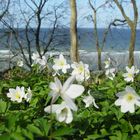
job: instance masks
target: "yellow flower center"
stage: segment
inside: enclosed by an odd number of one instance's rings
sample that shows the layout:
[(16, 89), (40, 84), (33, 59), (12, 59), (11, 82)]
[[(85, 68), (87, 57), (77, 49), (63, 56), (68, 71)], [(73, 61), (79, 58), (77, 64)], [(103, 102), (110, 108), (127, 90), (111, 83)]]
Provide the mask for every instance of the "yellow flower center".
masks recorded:
[(59, 65), (62, 66), (66, 65), (65, 64), (65, 62), (64, 61), (60, 61)]
[(17, 92), (15, 94), (16, 99), (20, 99), (20, 94), (21, 93)]
[(108, 65), (109, 63), (109, 61), (105, 61), (105, 64)]
[(81, 74), (84, 70), (84, 67), (83, 66), (79, 66), (78, 70)]
[(126, 97), (126, 100), (129, 102), (135, 99), (135, 96), (130, 93), (128, 93)]
[(129, 73), (128, 72), (128, 77), (131, 78), (133, 77), (133, 74)]

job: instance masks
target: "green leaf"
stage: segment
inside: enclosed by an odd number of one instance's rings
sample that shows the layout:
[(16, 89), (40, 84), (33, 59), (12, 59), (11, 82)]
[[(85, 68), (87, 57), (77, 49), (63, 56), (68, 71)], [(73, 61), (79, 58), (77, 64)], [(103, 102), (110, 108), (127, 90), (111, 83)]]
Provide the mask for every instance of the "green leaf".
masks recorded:
[(38, 120), (37, 119), (37, 123), (40, 129), (44, 134), (46, 136), (48, 136), (48, 133), (50, 129), (51, 125), (51, 123), (50, 123), (46, 120), (42, 118)]
[(31, 132), (40, 136), (43, 136), (43, 134), (40, 129), (32, 124), (31, 124), (27, 126), (27, 129)]
[(124, 115), (124, 113), (123, 113), (118, 109), (112, 107), (110, 108), (113, 113), (115, 114), (117, 119), (120, 120)]
[(111, 87), (99, 87), (98, 90), (102, 91), (103, 90), (107, 90)]
[[(108, 137), (111, 139), (109, 140), (129, 140), (128, 135), (128, 133), (123, 133), (119, 131), (116, 131), (116, 136), (112, 136)], [(115, 134), (115, 133), (114, 132), (114, 134)]]
[(0, 140), (11, 140), (10, 135), (6, 134), (2, 135), (0, 135)]
[(5, 112), (7, 108), (7, 103), (3, 101), (0, 101), (0, 113), (5, 113)]
[(140, 140), (140, 134), (136, 134), (134, 135), (133, 135), (131, 140)]
[(19, 115), (18, 113), (14, 114), (16, 113), (11, 114), (13, 113), (7, 115), (6, 123), (6, 127), (11, 131), (9, 132), (14, 132), (16, 128), (16, 121), (18, 121)]
[(76, 131), (72, 128), (66, 127), (62, 127), (64, 128), (61, 128), (55, 131), (52, 135), (53, 137), (57, 137), (66, 135), (70, 135), (74, 133), (72, 132)]
[(20, 134), (22, 133), (12, 133), (11, 135), (11, 139), (16, 140), (27, 140)]
[(34, 140), (33, 134), (29, 131), (27, 129), (23, 129), (22, 132), (22, 133), (24, 136), (25, 137), (31, 140)]
[(135, 129), (139, 134), (140, 129), (140, 125), (138, 124), (134, 127), (134, 131)]

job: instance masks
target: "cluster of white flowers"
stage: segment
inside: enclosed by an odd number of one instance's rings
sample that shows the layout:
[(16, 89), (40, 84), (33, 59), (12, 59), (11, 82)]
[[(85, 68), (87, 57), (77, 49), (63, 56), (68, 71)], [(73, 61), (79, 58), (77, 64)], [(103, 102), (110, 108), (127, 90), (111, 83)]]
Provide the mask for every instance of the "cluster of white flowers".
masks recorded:
[[(84, 81), (89, 79), (90, 77), (89, 64), (84, 64), (81, 60), (79, 63), (75, 62), (72, 65), (68, 64), (66, 60), (62, 54), (61, 55), (60, 53), (59, 58), (54, 59), (54, 64), (52, 67), (55, 72), (55, 75), (60, 75), (60, 73), (66, 74), (68, 70), (68, 69), (72, 68), (71, 76), (62, 84), (60, 80), (56, 77), (54, 78), (54, 82), (51, 82), (49, 86), (51, 90), (52, 91), (48, 94), (53, 97), (52, 98), (51, 105), (48, 106), (44, 108), (44, 111), (48, 113), (55, 113), (56, 115), (56, 119), (60, 122), (71, 123), (73, 119), (73, 111), (77, 111), (78, 109), (77, 104), (76, 106), (75, 99), (78, 97), (82, 95), (85, 90), (84, 86), (83, 86), (79, 84), (74, 84), (75, 79), (78, 83), (82, 83)], [(140, 108), (140, 97), (131, 86), (126, 86), (125, 91), (120, 92), (115, 95), (119, 98), (115, 101), (115, 106), (121, 106), (121, 112), (125, 113), (127, 112), (134, 113), (135, 111), (135, 105), (139, 106)], [(24, 87), (21, 87), (17, 86), (16, 89), (11, 88), (9, 89), (9, 93), (7, 93), (7, 97), (9, 97), (11, 101), (15, 101), (19, 103), (21, 103), (24, 99), (28, 102), (30, 101), (32, 97), (32, 93), (30, 88), (27, 89), (27, 93), (25, 93), (25, 91)], [(135, 75), (139, 73), (139, 70), (133, 66), (130, 69), (127, 65), (126, 70), (127, 72), (123, 74), (124, 80), (128, 82), (133, 82), (134, 80)], [(109, 79), (113, 80), (115, 76), (116, 69), (110, 67), (111, 63), (111, 59), (109, 58), (104, 62), (105, 64), (105, 74)], [(92, 97), (89, 90), (88, 92), (88, 96), (84, 96), (83, 99), (86, 108), (92, 106), (90, 105), (94, 105), (94, 107), (99, 108), (95, 102), (95, 100), (93, 96)], [(40, 57), (38, 53), (33, 53), (32, 59), (34, 60), (34, 64), (38, 64), (42, 66), (46, 66), (47, 60), (45, 56)], [(62, 101), (60, 104), (55, 104), (59, 97), (61, 97)], [(18, 61), (17, 64), (20, 67), (24, 66), (23, 65), (23, 61)]]
[(36, 64), (41, 65), (39, 66), (45, 67), (47, 63), (47, 58), (43, 55), (41, 58), (40, 55), (38, 53), (39, 52), (33, 53), (32, 58), (33, 62), (34, 60), (33, 65)]
[(72, 75), (74, 75), (75, 76), (77, 81), (80, 82), (82, 82), (88, 80), (90, 77), (89, 65), (88, 64), (84, 64), (81, 60), (79, 63), (74, 62), (71, 66), (73, 68)]
[(110, 68), (111, 60), (109, 57), (104, 63), (105, 63), (105, 68), (106, 72), (105, 70), (105, 74), (109, 79), (113, 80), (115, 76), (116, 69), (114, 68)]
[(88, 64), (84, 64), (81, 60), (79, 63), (75, 62), (72, 64), (71, 65), (71, 66), (68, 64), (66, 60), (62, 54), (60, 54), (58, 59), (56, 59), (58, 58), (54, 59), (54, 64), (52, 68), (54, 69), (55, 73), (54, 75), (58, 74), (59, 75), (60, 75), (60, 71), (65, 74), (66, 72), (67, 74), (67, 70), (71, 68), (70, 67), (73, 69), (71, 75), (75, 76), (77, 81), (80, 82), (82, 82), (89, 79), (90, 77), (89, 65)]
[(135, 75), (139, 73), (139, 70), (133, 66), (130, 68), (127, 66), (126, 65), (126, 69), (127, 73), (124, 73), (123, 76), (125, 81), (129, 82), (133, 82), (134, 80)]
[[(72, 111), (70, 110), (77, 111), (77, 109), (78, 109), (74, 101), (75, 99), (81, 95), (84, 91), (85, 90), (83, 86), (78, 84), (73, 84), (73, 83), (75, 80), (75, 76), (72, 76), (68, 78), (62, 86), (62, 84), (60, 80), (56, 77), (55, 76), (55, 81), (50, 83), (50, 87), (51, 91), (50, 94), (52, 97), (52, 105), (48, 106), (44, 109), (44, 111), (50, 113), (50, 112), (55, 113), (57, 117), (56, 117), (58, 121), (62, 122), (70, 123), (73, 119)], [(56, 104), (54, 104), (59, 97), (60, 97), (64, 100), (63, 101), (60, 105)], [(52, 107), (52, 111), (51, 109)]]
[[(115, 101), (115, 105), (117, 106), (121, 106), (121, 112), (125, 113), (127, 112), (134, 113), (135, 111), (135, 105), (140, 106), (140, 96), (137, 94), (136, 94), (135, 90), (131, 87), (130, 86), (126, 86), (125, 91), (120, 92), (115, 95), (119, 98)], [(127, 82), (133, 82), (134, 80), (135, 75), (139, 73), (139, 70), (133, 66), (130, 69), (127, 65), (126, 67), (126, 70), (127, 72), (123, 74), (124, 80)], [(106, 71), (105, 74), (109, 79), (113, 80), (113, 79), (115, 76), (115, 68), (110, 68), (111, 61), (109, 57), (108, 60), (103, 63), (105, 63), (105, 67)], [(88, 107), (88, 104), (87, 105)]]
[(18, 85), (16, 88), (16, 89), (11, 88), (9, 89), (9, 93), (7, 93), (7, 97), (9, 97), (11, 101), (15, 101), (19, 103), (21, 103), (23, 100), (24, 98), (28, 103), (30, 101), (32, 97), (32, 93), (30, 87), (27, 89), (27, 93), (25, 93), (25, 91), (24, 87), (21, 87), (21, 89)]

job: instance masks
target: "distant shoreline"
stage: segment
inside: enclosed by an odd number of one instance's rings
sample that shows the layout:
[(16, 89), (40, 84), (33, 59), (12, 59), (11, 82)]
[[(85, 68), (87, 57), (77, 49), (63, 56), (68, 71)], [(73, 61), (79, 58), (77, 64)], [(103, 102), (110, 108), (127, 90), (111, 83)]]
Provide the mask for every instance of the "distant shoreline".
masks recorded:
[[(102, 64), (104, 67), (104, 62), (109, 56), (112, 59), (115, 65), (113, 65), (119, 69), (121, 69), (128, 65), (128, 60), (129, 52), (127, 51), (123, 51), (125, 52), (102, 52)], [(97, 52), (87, 52), (83, 50), (80, 50), (80, 60), (87, 64), (89, 64), (91, 70), (97, 70)], [(11, 54), (10, 56), (4, 52), (5, 54), (6, 55), (1, 55), (3, 53), (0, 53), (0, 67), (0, 71), (6, 70), (9, 66), (8, 61), (10, 57), (10, 61), (12, 56)], [(65, 55), (69, 62), (70, 62), (69, 55), (70, 57), (70, 53), (68, 51), (66, 52), (62, 52), (56, 51), (58, 52), (47, 52), (46, 55), (47, 56), (51, 54), (51, 55), (56, 56), (60, 54), (61, 53), (63, 53)], [(135, 58), (135, 65), (138, 67), (140, 67), (140, 51), (136, 51), (134, 52)], [(15, 65), (17, 60), (22, 59), (21, 56), (16, 56), (16, 58), (15, 56), (13, 60), (12, 58), (12, 61)]]

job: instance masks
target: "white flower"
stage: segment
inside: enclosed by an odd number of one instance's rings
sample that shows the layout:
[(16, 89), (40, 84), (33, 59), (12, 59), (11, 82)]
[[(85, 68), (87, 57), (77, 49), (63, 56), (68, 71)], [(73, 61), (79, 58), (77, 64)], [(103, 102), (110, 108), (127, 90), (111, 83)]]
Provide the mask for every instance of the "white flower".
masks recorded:
[(113, 80), (113, 79), (115, 76), (115, 68), (109, 68), (111, 69), (107, 69), (105, 73), (105, 74), (109, 79)]
[(63, 73), (67, 73), (67, 69), (71, 68), (70, 67), (69, 63), (68, 65), (67, 62), (63, 55), (61, 54), (60, 54), (58, 59), (54, 59), (54, 63), (56, 64), (53, 65), (53, 69), (58, 72), (60, 70), (62, 70)]
[(83, 64), (83, 62), (81, 61), (78, 63), (74, 62), (71, 66), (73, 68), (72, 75), (76, 76), (76, 80), (79, 82), (83, 82), (84, 80), (88, 80), (90, 77), (89, 65), (87, 64)]
[(127, 65), (126, 68), (127, 73), (124, 73), (123, 76), (125, 81), (129, 82), (133, 82), (134, 80), (134, 75), (138, 73), (140, 71), (133, 66), (132, 66), (130, 69)]
[(32, 92), (30, 88), (30, 86), (27, 90), (27, 92), (24, 97), (27, 102), (29, 102), (31, 100), (32, 96)]
[(18, 61), (17, 62), (17, 66), (22, 67), (24, 63), (22, 62), (24, 61), (20, 60)]
[(99, 108), (95, 102), (95, 98), (94, 100), (93, 96), (90, 95), (90, 93), (88, 93), (89, 95), (84, 97), (83, 102), (87, 105), (85, 106), (86, 108), (92, 105), (94, 105), (94, 107)]
[(41, 56), (43, 57), (39, 59), (38, 62), (41, 66), (45, 66), (47, 64), (47, 60), (45, 56)]
[(71, 109), (76, 110), (77, 110), (77, 107), (74, 102), (74, 99), (81, 95), (84, 91), (84, 87), (81, 85), (75, 84), (71, 84), (74, 82), (75, 78), (76, 77), (73, 76), (69, 77), (63, 85), (63, 87), (60, 81), (57, 77), (55, 77), (55, 81), (50, 83), (50, 89), (52, 90), (50, 94), (51, 96), (52, 94), (52, 101), (53, 103), (57, 100), (60, 95), (61, 97)]
[(109, 68), (111, 61), (109, 57), (105, 62), (104, 60), (105, 66), (105, 68)]
[(140, 106), (140, 97), (135, 91), (132, 87), (128, 86), (125, 88), (125, 91), (117, 93), (117, 94), (116, 96), (120, 98), (116, 100), (115, 103), (116, 106), (121, 106), (121, 112), (125, 113), (127, 112), (134, 113), (135, 109), (135, 105)]
[(135, 68), (135, 74), (138, 74), (139, 73), (139, 69)]
[(35, 62), (39, 61), (37, 60), (41, 58), (40, 57), (38, 53), (38, 52), (34, 53), (32, 55), (32, 60), (34, 60)]
[(9, 89), (9, 93), (7, 93), (7, 98), (8, 96), (11, 100), (12, 101), (18, 101), (16, 102), (21, 103), (23, 98), (25, 97), (25, 94), (24, 87), (21, 87), (21, 88), (17, 86), (16, 89), (11, 88)]
[(45, 112), (50, 113), (56, 113), (56, 118), (59, 122), (63, 122), (67, 123), (67, 124), (72, 122), (73, 118), (73, 115), (71, 110), (68, 105), (64, 102), (60, 103), (62, 104), (55, 104), (48, 106), (44, 109)]
[(43, 57), (41, 58), (38, 53), (33, 53), (32, 58), (34, 60), (33, 65), (36, 64), (40, 64), (38, 65), (45, 66), (47, 64), (47, 60), (45, 56), (41, 56)]

